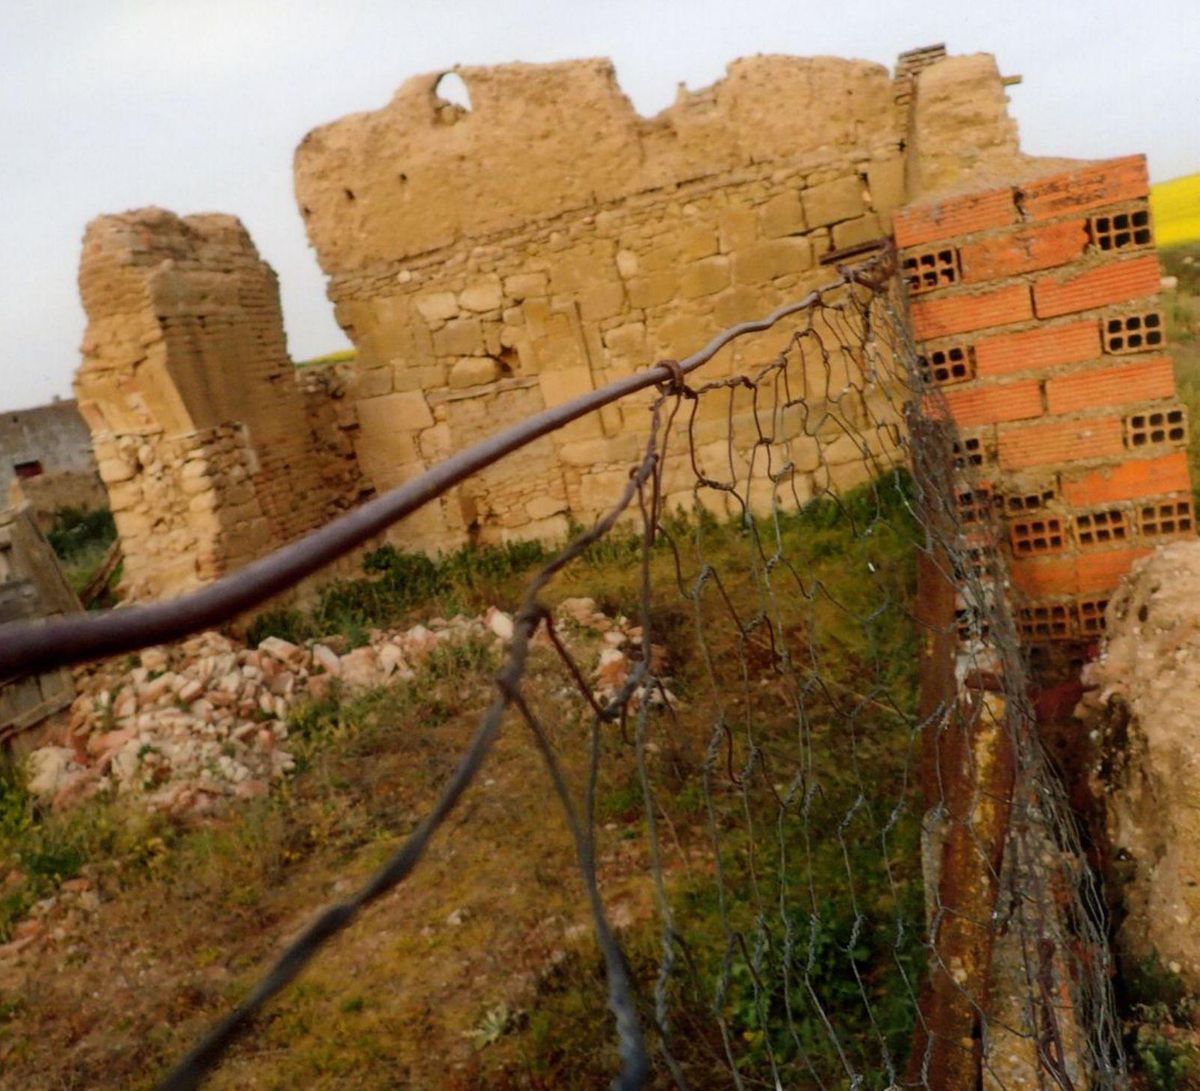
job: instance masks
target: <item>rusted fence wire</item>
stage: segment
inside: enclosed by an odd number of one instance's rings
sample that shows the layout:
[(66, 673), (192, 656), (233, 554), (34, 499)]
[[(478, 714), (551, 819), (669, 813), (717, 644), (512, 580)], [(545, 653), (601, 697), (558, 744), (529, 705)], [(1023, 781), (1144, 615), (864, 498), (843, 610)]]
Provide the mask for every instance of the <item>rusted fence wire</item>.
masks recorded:
[[(612, 1087), (740, 1088), (1117, 1088), (1124, 1080), (1099, 899), (1082, 860), (1069, 811), (1038, 743), (989, 512), (971, 506), (974, 473), (933, 390), (926, 388), (887, 253), (761, 320), (730, 328), (685, 361), (662, 363), (492, 437), (363, 508), (215, 585), (173, 602), (0, 631), (0, 676), (35, 671), (180, 637), (253, 607), (532, 439), (618, 400), (646, 443), (609, 511), (566, 546), (530, 581), (490, 707), (432, 809), (384, 866), (351, 898), (322, 912), (245, 997), (160, 1084), (171, 1091), (198, 1086), (268, 1001), (367, 906), (412, 875), (438, 829), (479, 775), (501, 730), (523, 723), (562, 808), (602, 960), (618, 1051)], [(623, 559), (628, 581), (618, 591), (638, 625), (620, 652), (600, 649), (599, 668), (560, 634), (559, 582), (606, 550)], [(654, 915), (639, 927), (614, 927), (605, 896), (622, 830), (598, 819), (599, 794), (620, 782), (636, 786), (640, 816), (634, 829)], [(605, 1078), (580, 1072), (577, 1087)]]

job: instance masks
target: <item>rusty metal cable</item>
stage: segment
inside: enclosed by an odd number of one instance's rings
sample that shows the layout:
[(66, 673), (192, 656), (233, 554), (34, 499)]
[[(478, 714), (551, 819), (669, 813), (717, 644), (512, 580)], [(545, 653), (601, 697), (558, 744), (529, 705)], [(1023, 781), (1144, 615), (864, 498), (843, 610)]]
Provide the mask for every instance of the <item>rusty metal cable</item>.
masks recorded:
[(544, 411), (455, 454), (410, 481), (206, 587), (173, 600), (121, 609), (97, 615), (75, 615), (36, 622), (18, 622), (0, 626), (0, 679), (32, 674), (179, 638), (203, 628), (221, 624), (258, 605), (364, 543), (488, 465), (571, 422), (640, 391), (674, 381), (706, 363), (731, 342), (746, 335), (767, 330), (785, 318), (811, 307), (822, 295), (864, 277), (892, 257), (888, 252), (862, 266), (840, 270), (839, 278), (760, 319), (731, 326), (683, 361), (659, 364)]

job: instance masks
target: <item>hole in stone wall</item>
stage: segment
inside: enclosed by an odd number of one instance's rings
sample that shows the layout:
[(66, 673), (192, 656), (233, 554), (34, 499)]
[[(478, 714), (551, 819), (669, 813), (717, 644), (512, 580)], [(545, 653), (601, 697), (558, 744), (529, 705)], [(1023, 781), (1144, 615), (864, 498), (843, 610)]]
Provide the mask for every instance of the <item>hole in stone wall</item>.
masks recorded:
[(13, 472), (18, 479), (28, 479), (39, 476), (43, 474), (43, 466), (39, 460), (32, 460), (15, 463), (13, 467)]
[(512, 376), (516, 371), (519, 364), (519, 357), (515, 349), (508, 347), (503, 347), (495, 358), (502, 376)]
[(438, 99), (438, 106), (457, 106), (465, 115), (470, 109), (470, 94), (460, 75), (456, 72), (446, 72), (433, 87), (433, 93)]
[(354, 201), (356, 198), (354, 191), (349, 188), (344, 188), (343, 192), (347, 200)]

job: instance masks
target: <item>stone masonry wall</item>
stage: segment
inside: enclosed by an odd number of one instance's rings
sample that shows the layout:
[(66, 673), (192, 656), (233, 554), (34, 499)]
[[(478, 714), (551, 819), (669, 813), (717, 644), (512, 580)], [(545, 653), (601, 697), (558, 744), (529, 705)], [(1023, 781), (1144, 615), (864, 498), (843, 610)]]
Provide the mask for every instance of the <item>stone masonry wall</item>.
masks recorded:
[(75, 386), (80, 408), (91, 429), (101, 476), (108, 490), (126, 562), (127, 592), (134, 597), (163, 597), (205, 583), (320, 524), (358, 498), (361, 485), (330, 407), (301, 390), (286, 352), (275, 277), (236, 218), (218, 215), (179, 218), (158, 209), (97, 218), (86, 231), (79, 281), (88, 323)]
[[(731, 324), (766, 312), (832, 277), (821, 257), (885, 238), (892, 210), (904, 201), (903, 117), (883, 67), (841, 60), (759, 57), (733, 63), (725, 81), (689, 95), (651, 121), (636, 116), (605, 61), (459, 70), (472, 96), (470, 112), (439, 100), (434, 75), (410, 80), (383, 111), (344, 119), (309, 134), (296, 153), (296, 188), (311, 239), (328, 274), (337, 317), (358, 348), (358, 369), (349, 393), (357, 409), (359, 462), (377, 490), (392, 487), (489, 432), (665, 358), (679, 358)], [(645, 435), (644, 400), (633, 400), (532, 444), (413, 518), (395, 533), (409, 546), (560, 535), (571, 517), (587, 521), (612, 502)], [(713, 379), (747, 363), (734, 352), (704, 371)], [(679, 502), (691, 504), (687, 476), (679, 473)], [(846, 448), (846, 463), (861, 463), (861, 450)]]
[[(1137, 293), (1152, 293), (1157, 270), (1116, 243), (1111, 254), (1079, 233), (1101, 229), (1068, 203), (1025, 204), (1024, 180), (1066, 177), (1073, 170), (1125, 177), (1121, 163), (1094, 168), (1022, 156), (993, 57), (948, 57), (938, 48), (901, 58), (894, 80), (882, 66), (828, 58), (758, 57), (732, 63), (725, 79), (647, 120), (635, 114), (605, 60), (458, 70), (472, 96), (469, 110), (438, 97), (438, 73), (409, 80), (383, 110), (342, 119), (308, 134), (296, 153), (296, 194), (341, 324), (358, 349), (350, 374), (296, 374), (286, 356), (274, 277), (236, 220), (222, 216), (177, 217), (155, 209), (98, 219), (88, 228), (80, 281), (90, 323), (77, 385), (123, 540), (132, 591), (156, 597), (206, 582), (315, 526), (373, 491), (391, 488), (491, 432), (656, 362), (689, 354), (726, 326), (764, 313), (830, 279), (830, 266), (882, 246), (893, 227), (921, 291), (929, 260), (934, 282), (913, 307), (914, 330), (932, 361), (960, 353), (970, 373), (950, 368), (948, 400), (970, 443), (1010, 448), (996, 459), (1011, 471), (1035, 469), (1020, 422), (1063, 413), (1074, 388), (1040, 371), (1057, 363), (1019, 342), (1015, 362), (994, 366), (977, 330), (1053, 338), (1076, 310), (1092, 315), (1131, 296), (1106, 296), (1105, 271), (1083, 303), (1045, 274), (1074, 261), (1139, 276)], [(591, 520), (614, 500), (645, 437), (647, 396), (614, 406), (527, 446), (409, 518), (391, 534), (400, 545), (436, 551), (466, 542), (561, 536), (572, 520)], [(806, 374), (826, 461), (798, 415), (777, 433), (798, 473), (792, 494), (800, 502), (825, 486), (847, 487), (898, 450), (865, 422), (896, 415), (885, 390), (853, 403), (836, 353)], [(728, 463), (731, 422), (735, 463), (756, 443), (752, 406), (705, 400), (695, 425), (699, 462)], [(786, 326), (707, 364), (703, 378), (715, 380), (767, 360), (796, 328)], [(682, 458), (666, 467), (668, 503), (691, 506), (695, 471)], [(1144, 214), (1144, 171), (1134, 188), (1097, 207), (1114, 215)], [(1016, 577), (1024, 589), (1050, 567), (1021, 555)], [(1120, 396), (1152, 389), (1119, 372)], [(1165, 389), (1161, 360), (1149, 361), (1148, 382)], [(1083, 455), (1056, 448), (1045, 462)]]

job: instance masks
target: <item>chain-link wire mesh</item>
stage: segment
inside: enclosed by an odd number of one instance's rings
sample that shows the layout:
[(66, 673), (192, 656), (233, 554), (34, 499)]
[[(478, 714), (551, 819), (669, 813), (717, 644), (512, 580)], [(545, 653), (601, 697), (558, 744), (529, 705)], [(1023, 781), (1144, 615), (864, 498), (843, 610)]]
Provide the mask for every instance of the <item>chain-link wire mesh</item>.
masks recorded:
[[(1122, 1086), (1123, 1071), (1100, 898), (1085, 865), (1067, 803), (1039, 743), (986, 492), (933, 387), (925, 387), (898, 290), (883, 260), (850, 272), (756, 336), (731, 339), (701, 370), (668, 365), (669, 382), (624, 400), (624, 423), (646, 436), (643, 457), (622, 471), (610, 510), (537, 573), (520, 608), (493, 704), (437, 805), (385, 867), (349, 901), (324, 911), (257, 987), (161, 1085), (194, 1088), (265, 1002), (294, 978), (323, 942), (412, 872), (439, 826), (480, 772), (499, 731), (528, 730), (569, 829), (607, 980), (615, 1054), (573, 1086), (732, 1088), (1104, 1089)], [(614, 924), (605, 890), (634, 871), (656, 909), (649, 924)], [(615, 571), (602, 610), (569, 592), (574, 574), (602, 564)], [(604, 632), (604, 617), (626, 613), (624, 630)]]

